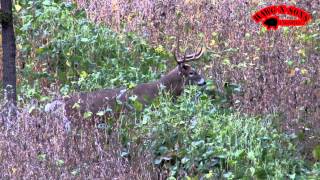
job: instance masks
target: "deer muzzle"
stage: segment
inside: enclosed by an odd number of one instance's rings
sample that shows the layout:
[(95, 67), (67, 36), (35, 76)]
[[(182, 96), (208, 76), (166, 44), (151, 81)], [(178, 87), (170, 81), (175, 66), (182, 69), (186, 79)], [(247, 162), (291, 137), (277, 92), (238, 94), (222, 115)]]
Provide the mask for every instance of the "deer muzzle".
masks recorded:
[(202, 78), (197, 82), (197, 85), (202, 86), (206, 85), (206, 81)]

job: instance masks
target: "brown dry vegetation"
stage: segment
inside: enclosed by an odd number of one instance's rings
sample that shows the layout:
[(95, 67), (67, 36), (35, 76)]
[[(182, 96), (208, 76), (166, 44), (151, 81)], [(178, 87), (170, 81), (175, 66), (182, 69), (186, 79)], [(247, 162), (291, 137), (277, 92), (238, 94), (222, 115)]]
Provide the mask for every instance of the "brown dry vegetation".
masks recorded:
[[(272, 4), (286, 3), (288, 5), (294, 5), (312, 13), (313, 19), (308, 27), (292, 27), (288, 29), (282, 28), (276, 31), (262, 32), (260, 24), (255, 24), (251, 17), (253, 13), (266, 6), (271, 5), (271, 2), (254, 0), (240, 0), (236, 1), (224, 0), (220, 1), (200, 0), (188, 0), (180, 1), (164, 0), (160, 1), (148, 0), (138, 0), (102, 1), (94, 0), (90, 1), (80, 0), (75, 0), (79, 7), (86, 9), (89, 18), (98, 23), (105, 23), (117, 31), (134, 31), (147, 38), (149, 42), (157, 46), (161, 44), (171, 51), (177, 36), (184, 41), (180, 42), (186, 47), (194, 48), (200, 43), (204, 43), (213, 60), (205, 66), (206, 72), (221, 88), (226, 81), (238, 83), (242, 86), (243, 94), (234, 97), (235, 108), (243, 112), (257, 115), (277, 113), (281, 121), (282, 128), (290, 132), (294, 131), (301, 134), (302, 141), (307, 142), (306, 148), (320, 142), (319, 136), (320, 128), (320, 71), (319, 34), (313, 39), (306, 39), (302, 37), (319, 33), (319, 18), (320, 4), (318, 0), (299, 1), (272, 1)], [(287, 65), (292, 62), (292, 65)]]
[[(86, 9), (89, 17), (97, 23), (105, 23), (117, 31), (133, 31), (148, 39), (150, 43), (156, 46), (162, 45), (171, 51), (179, 33), (183, 47), (195, 47), (204, 42), (211, 60), (203, 67), (209, 78), (216, 82), (221, 89), (225, 81), (241, 84), (243, 93), (234, 97), (234, 108), (246, 113), (258, 115), (273, 113), (278, 113), (283, 129), (302, 133), (301, 142), (306, 142), (302, 147), (311, 147), (320, 143), (319, 135), (320, 129), (320, 67), (319, 43), (319, 39), (303, 40), (301, 36), (315, 33), (319, 31), (318, 25), (307, 27), (295, 27), (285, 30), (281, 28), (277, 31), (262, 32), (259, 25), (254, 23), (250, 17), (253, 12), (271, 3), (260, 4), (258, 0), (247, 1), (243, 0), (232, 1), (228, 0), (215, 1), (211, 0), (186, 0), (182, 1), (170, 0), (157, 1), (153, 0), (110, 0), (106, 1), (94, 0), (74, 0), (80, 8)], [(142, 154), (135, 160), (130, 162), (125, 158), (119, 156), (123, 150), (119, 140), (119, 132), (113, 131), (111, 135), (101, 129), (92, 127), (82, 123), (72, 128), (70, 132), (65, 128), (66, 122), (61, 118), (61, 114), (45, 114), (42, 110), (29, 114), (30, 106), (19, 110), (17, 122), (0, 116), (0, 173), (2, 178), (7, 179), (15, 178), (28, 179), (35, 179), (39, 177), (46, 177), (50, 179), (68, 179), (76, 177), (90, 179), (104, 178), (115, 179), (152, 179), (157, 172), (149, 166), (152, 159), (149, 154)], [(318, 0), (298, 1), (295, 5), (313, 13), (313, 25), (319, 17), (320, 4)], [(112, 129), (117, 129), (121, 124), (116, 124)], [(293, 65), (289, 66), (288, 60), (293, 61)], [(309, 148), (300, 148), (305, 150), (309, 153)], [(272, 1), (276, 4), (284, 1)], [(299, 63), (304, 59), (306, 63)], [(288, 5), (293, 2), (286, 1)]]
[[(4, 116), (0, 116), (0, 174), (1, 179), (36, 179), (45, 177), (49, 179), (74, 179), (78, 178), (95, 179), (155, 179), (156, 173), (151, 166), (150, 160), (153, 158), (149, 154), (144, 154), (137, 156), (129, 162), (127, 157), (121, 157), (120, 154), (125, 151), (120, 144), (118, 129), (120, 125), (119, 123), (112, 127), (113, 131), (109, 133), (105, 128), (99, 128), (93, 127), (89, 121), (73, 122), (71, 127), (68, 121), (64, 119), (63, 111), (58, 110), (52, 113), (46, 113), (42, 110), (36, 109), (29, 111), (32, 106), (18, 109), (18, 116), (17, 120), (13, 120)], [(0, 115), (3, 115), (2, 109)]]
[(0, 77), (1, 81), (3, 76), (2, 75), (3, 70), (2, 61), (3, 57), (2, 59), (2, 35), (0, 38)]

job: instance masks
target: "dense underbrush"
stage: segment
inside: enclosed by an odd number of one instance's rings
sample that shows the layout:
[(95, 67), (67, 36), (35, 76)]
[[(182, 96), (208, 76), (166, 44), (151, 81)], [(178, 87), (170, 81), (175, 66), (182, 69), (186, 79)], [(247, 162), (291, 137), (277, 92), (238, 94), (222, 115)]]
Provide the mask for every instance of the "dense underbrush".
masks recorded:
[(199, 93), (199, 89), (195, 87), (189, 87), (182, 96), (173, 101), (169, 95), (163, 94), (149, 107), (143, 111), (121, 116), (119, 119), (112, 119), (94, 124), (87, 119), (80, 119), (71, 122), (64, 117), (63, 110), (49, 113), (44, 111), (44, 107), (34, 102), (18, 109), (18, 118), (14, 120), (1, 116), (1, 125), (0, 148), (1, 156), (1, 174), (3, 178), (16, 177), (36, 177), (67, 178), (84, 177), (98, 178), (107, 177), (122, 178), (131, 177), (135, 179), (173, 178), (212, 179), (237, 179), (241, 178), (272, 179), (317, 179), (320, 175), (320, 163), (307, 163), (297, 151), (294, 135), (282, 133), (274, 122), (275, 117), (271, 116), (261, 118), (251, 117), (222, 109), (205, 93)]
[(158, 166), (168, 168), (171, 176), (211, 179), (248, 179), (252, 178), (257, 179), (308, 179), (319, 177), (319, 164), (314, 164), (314, 168), (312, 172), (303, 160), (303, 158), (297, 152), (294, 143), (295, 136), (280, 132), (275, 122), (276, 117), (270, 116), (261, 118), (251, 117), (234, 112), (229, 112), (222, 109), (218, 109), (216, 104), (205, 94), (199, 94), (199, 90), (194, 87), (186, 90), (185, 94), (175, 102), (170, 101), (169, 97), (162, 96), (159, 101), (149, 108), (145, 109), (138, 127), (139, 136), (145, 144), (145, 148), (151, 150), (155, 156), (154, 164)]
[[(12, 178), (17, 177), (31, 179), (43, 177), (55, 179), (86, 178), (92, 179), (109, 177), (124, 179), (130, 178), (135, 179), (175, 178), (198, 179), (316, 179), (320, 176), (320, 163), (304, 161), (304, 157), (297, 151), (295, 134), (288, 134), (280, 130), (278, 117), (272, 115), (260, 117), (249, 116), (230, 110), (228, 104), (230, 93), (239, 92), (241, 87), (234, 85), (226, 86), (223, 92), (217, 90), (213, 81), (208, 79), (208, 86), (205, 90), (194, 87), (187, 88), (180, 98), (175, 99), (164, 93), (149, 107), (140, 112), (136, 112), (93, 125), (84, 118), (72, 123), (65, 119), (63, 111), (48, 113), (44, 111), (44, 106), (50, 99), (76, 91), (89, 91), (105, 87), (125, 86), (131, 88), (139, 83), (157, 79), (172, 66), (169, 53), (161, 46), (151, 47), (146, 41), (132, 33), (116, 33), (104, 26), (95, 24), (86, 19), (86, 15), (72, 4), (59, 1), (20, 1), (16, 7), (17, 21), (17, 40), (19, 55), (19, 107), (16, 121), (0, 115), (0, 178)], [(315, 158), (320, 157), (319, 152), (315, 150)], [(5, 101), (0, 101), (2, 108)], [(211, 58), (206, 54), (205, 59)]]

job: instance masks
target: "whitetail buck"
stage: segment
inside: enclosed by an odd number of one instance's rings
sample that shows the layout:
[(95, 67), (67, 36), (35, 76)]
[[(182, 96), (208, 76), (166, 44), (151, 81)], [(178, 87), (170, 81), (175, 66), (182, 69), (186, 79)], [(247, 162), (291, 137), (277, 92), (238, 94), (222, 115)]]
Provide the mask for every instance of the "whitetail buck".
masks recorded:
[[(175, 59), (177, 63), (176, 67), (158, 80), (153, 82), (139, 84), (132, 89), (119, 88), (115, 89), (105, 89), (92, 92), (84, 92), (72, 95), (64, 100), (65, 107), (64, 107), (67, 117), (80, 117), (86, 112), (90, 112), (94, 115), (99, 112), (102, 112), (107, 109), (111, 109), (114, 113), (118, 113), (123, 110), (128, 110), (128, 106), (125, 105), (129, 102), (129, 97), (136, 96), (136, 100), (140, 102), (144, 106), (150, 104), (159, 94), (162, 86), (165, 90), (169, 92), (174, 96), (179, 96), (182, 92), (185, 86), (186, 85), (195, 84), (201, 86), (205, 85), (206, 83), (204, 79), (196, 70), (186, 63), (192, 61), (199, 59), (203, 53), (202, 48), (199, 52), (189, 55), (185, 55), (181, 58), (175, 54)], [(121, 109), (118, 109), (119, 103)], [(110, 117), (110, 111), (108, 114)]]

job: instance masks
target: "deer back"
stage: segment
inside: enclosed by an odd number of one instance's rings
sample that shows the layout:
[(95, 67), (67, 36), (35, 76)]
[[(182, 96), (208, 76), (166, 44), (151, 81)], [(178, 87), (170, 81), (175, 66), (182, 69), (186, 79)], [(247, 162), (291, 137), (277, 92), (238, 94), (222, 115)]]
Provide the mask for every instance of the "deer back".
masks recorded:
[(115, 89), (105, 89), (92, 92), (83, 92), (74, 94), (64, 99), (65, 103), (65, 107), (66, 113), (68, 117), (81, 117), (86, 112), (90, 112), (94, 115), (100, 111), (104, 111), (107, 109), (111, 109), (112, 111), (108, 111), (106, 115), (110, 116), (114, 114), (116, 109), (117, 103), (117, 98), (119, 102), (120, 101), (125, 102), (127, 98), (126, 99), (126, 95), (123, 91), (122, 92), (123, 88), (119, 88)]

